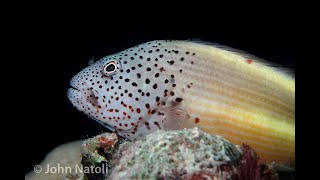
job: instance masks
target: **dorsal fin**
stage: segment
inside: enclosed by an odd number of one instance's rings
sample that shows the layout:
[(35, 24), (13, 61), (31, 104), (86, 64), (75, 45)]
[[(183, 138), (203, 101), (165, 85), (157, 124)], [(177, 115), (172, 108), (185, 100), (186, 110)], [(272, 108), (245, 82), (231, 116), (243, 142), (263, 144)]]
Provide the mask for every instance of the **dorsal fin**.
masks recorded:
[(94, 57), (92, 57), (88, 60), (88, 64), (89, 66), (93, 64), (94, 64)]
[(233, 48), (228, 46), (222, 45), (218, 43), (208, 42), (210, 41), (204, 41), (198, 38), (194, 38), (192, 39), (182, 40), (182, 41), (195, 43), (198, 44), (202, 45), (211, 46), (217, 48), (234, 53), (247, 59), (251, 59), (256, 61), (275, 70), (284, 74), (291, 78), (295, 78), (294, 70), (288, 68), (282, 67), (282, 66), (275, 63), (273, 63), (258, 57), (250, 54), (245, 51)]

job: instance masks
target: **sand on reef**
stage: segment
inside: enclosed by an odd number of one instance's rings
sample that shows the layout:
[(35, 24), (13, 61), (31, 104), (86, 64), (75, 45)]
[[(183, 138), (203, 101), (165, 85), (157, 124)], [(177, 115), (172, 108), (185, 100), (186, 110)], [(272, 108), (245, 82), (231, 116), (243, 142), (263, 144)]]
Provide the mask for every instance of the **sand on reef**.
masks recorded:
[[(71, 167), (73, 173), (77, 165), (80, 166), (81, 164), (81, 145), (83, 141), (79, 140), (80, 141), (76, 141), (63, 144), (55, 148), (49, 153), (48, 154), (41, 163), (40, 166), (42, 167), (42, 171), (39, 173), (35, 173), (34, 170), (33, 170), (25, 175), (25, 180), (60, 180), (65, 178), (68, 173), (65, 172), (70, 170), (65, 167)], [(47, 168), (48, 166), (53, 168), (52, 170), (47, 173), (46, 174)], [(58, 170), (59, 168), (57, 167), (62, 167)]]

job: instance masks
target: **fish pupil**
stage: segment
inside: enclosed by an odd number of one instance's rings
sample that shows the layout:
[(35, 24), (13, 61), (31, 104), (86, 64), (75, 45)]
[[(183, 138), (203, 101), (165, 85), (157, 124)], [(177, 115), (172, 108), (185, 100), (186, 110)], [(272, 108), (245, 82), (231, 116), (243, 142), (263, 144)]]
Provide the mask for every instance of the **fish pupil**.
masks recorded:
[(116, 67), (115, 66), (114, 64), (110, 64), (106, 66), (108, 67), (105, 68), (105, 71), (110, 72), (114, 71)]

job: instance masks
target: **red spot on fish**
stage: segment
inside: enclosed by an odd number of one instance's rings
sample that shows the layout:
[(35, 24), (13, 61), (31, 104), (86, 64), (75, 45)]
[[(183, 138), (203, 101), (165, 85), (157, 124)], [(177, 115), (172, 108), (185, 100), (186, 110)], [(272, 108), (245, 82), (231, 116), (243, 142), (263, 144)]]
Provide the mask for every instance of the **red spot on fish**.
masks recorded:
[[(142, 120), (144, 119), (141, 117), (139, 117), (140, 122)], [(132, 124), (133, 124), (133, 123), (132, 122)]]
[(249, 59), (245, 61), (249, 64), (250, 64), (254, 61), (250, 59)]
[(132, 106), (129, 106), (129, 109), (132, 111), (130, 112), (134, 112), (134, 110)]
[(136, 113), (138, 113), (142, 112), (141, 111), (138, 107), (136, 111), (138, 112)]
[(199, 123), (200, 120), (197, 116), (195, 119), (195, 123)]
[(160, 69), (160, 72), (166, 71), (165, 70), (162, 66)]

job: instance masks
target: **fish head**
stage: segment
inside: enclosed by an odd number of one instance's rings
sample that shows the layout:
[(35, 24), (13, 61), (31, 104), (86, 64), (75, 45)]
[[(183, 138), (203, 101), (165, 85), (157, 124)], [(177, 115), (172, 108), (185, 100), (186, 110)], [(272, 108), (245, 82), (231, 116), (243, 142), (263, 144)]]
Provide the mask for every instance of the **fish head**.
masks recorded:
[(103, 110), (108, 106), (106, 101), (106, 97), (112, 93), (112, 91), (109, 91), (115, 87), (107, 83), (114, 78), (112, 76), (117, 74), (121, 69), (121, 63), (118, 59), (110, 57), (105, 57), (95, 63), (91, 62), (89, 66), (85, 68), (78, 73), (71, 79), (70, 84), (73, 87), (69, 89), (67, 95), (72, 104), (80, 111), (88, 115), (93, 116), (93, 114), (97, 119), (99, 115), (94, 115), (99, 111)]
[[(120, 135), (132, 139), (145, 135), (159, 129), (163, 129), (165, 118), (165, 111), (175, 112), (171, 109), (165, 109), (169, 105), (168, 98), (176, 104), (175, 99), (178, 97), (173, 97), (173, 89), (175, 88), (174, 79), (174, 75), (166, 72), (167, 67), (161, 65), (168, 60), (163, 58), (163, 49), (157, 48), (160, 43), (152, 42), (154, 43), (140, 45), (112, 55), (103, 58), (85, 68), (73, 77), (70, 82), (72, 87), (68, 91), (67, 96), (75, 108), (92, 118), (107, 126), (109, 129), (114, 130)], [(181, 115), (181, 110), (177, 109)]]

